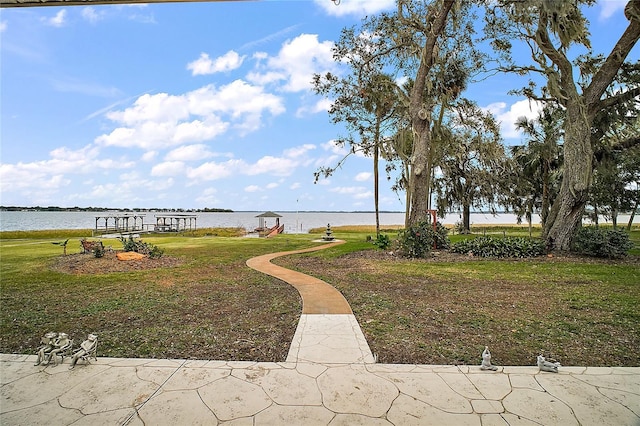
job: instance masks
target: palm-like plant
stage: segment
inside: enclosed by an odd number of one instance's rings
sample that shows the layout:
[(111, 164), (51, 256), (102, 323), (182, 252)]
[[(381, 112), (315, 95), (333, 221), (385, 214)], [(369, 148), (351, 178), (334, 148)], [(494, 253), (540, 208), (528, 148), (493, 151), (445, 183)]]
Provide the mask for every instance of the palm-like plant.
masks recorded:
[[(530, 120), (525, 117), (520, 117), (516, 122), (516, 127), (522, 131), (528, 138), (526, 145), (513, 147), (511, 151), (514, 159), (517, 163), (519, 172), (516, 177), (520, 194), (515, 194), (521, 198), (520, 208), (516, 212), (520, 218), (524, 214), (530, 223), (534, 207), (539, 207), (541, 220), (543, 227), (549, 215), (550, 207), (557, 192), (557, 184), (560, 180), (562, 160), (562, 138), (563, 110), (546, 106), (535, 120)], [(523, 187), (531, 192), (522, 191)]]

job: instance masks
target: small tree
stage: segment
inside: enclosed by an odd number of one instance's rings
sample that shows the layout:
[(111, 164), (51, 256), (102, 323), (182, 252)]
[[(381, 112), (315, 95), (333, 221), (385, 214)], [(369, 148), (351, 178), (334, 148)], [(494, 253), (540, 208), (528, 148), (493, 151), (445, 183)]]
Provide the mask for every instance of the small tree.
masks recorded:
[(499, 187), (507, 172), (508, 164), (503, 146), (500, 142), (500, 132), (498, 124), (490, 113), (482, 111), (475, 103), (464, 99), (456, 104), (455, 111), (448, 123), (449, 131), (441, 133), (447, 142), (440, 166), (440, 174), (435, 181), (439, 214), (444, 217), (445, 212), (455, 208), (461, 208), (463, 217), (462, 232), (470, 233), (470, 213), (472, 207), (482, 208), (489, 207), (495, 212), (495, 207), (498, 202), (505, 204), (498, 199), (500, 192)]

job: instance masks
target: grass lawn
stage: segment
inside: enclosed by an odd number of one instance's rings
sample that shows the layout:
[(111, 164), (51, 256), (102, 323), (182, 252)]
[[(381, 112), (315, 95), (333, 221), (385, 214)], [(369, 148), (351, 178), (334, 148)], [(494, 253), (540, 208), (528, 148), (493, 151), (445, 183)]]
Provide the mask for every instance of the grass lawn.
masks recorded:
[[(632, 256), (621, 263), (569, 257), (493, 261), (470, 259), (445, 253), (430, 260), (407, 260), (391, 256), (365, 241), (368, 230), (334, 228), (334, 236), (349, 242), (321, 252), (278, 259), (276, 263), (310, 273), (339, 288), (351, 305), (372, 349), (383, 363), (480, 364), (482, 348), (489, 345), (496, 365), (533, 365), (539, 352), (566, 365), (640, 365), (640, 230), (632, 233), (637, 246)], [(79, 343), (91, 332), (99, 334), (99, 356), (284, 361), (301, 311), (300, 297), (292, 287), (245, 267), (246, 259), (265, 253), (303, 248), (315, 245), (311, 240), (321, 235), (283, 235), (270, 239), (219, 237), (158, 236), (143, 239), (166, 250), (163, 259), (174, 259), (173, 263), (147, 269), (107, 272), (76, 270), (62, 273), (59, 264), (79, 257), (81, 235), (73, 234), (64, 259), (61, 247), (50, 243), (66, 239), (64, 231), (43, 235), (0, 236), (1, 309), (0, 314), (0, 353), (32, 353), (46, 331), (65, 331)], [(83, 254), (83, 262), (108, 262)], [(121, 246), (117, 240), (104, 240), (106, 245)]]

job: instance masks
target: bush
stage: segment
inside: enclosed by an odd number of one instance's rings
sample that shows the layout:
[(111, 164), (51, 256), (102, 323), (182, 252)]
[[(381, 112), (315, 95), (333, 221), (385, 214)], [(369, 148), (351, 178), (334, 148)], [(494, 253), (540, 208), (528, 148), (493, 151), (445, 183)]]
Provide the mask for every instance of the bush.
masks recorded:
[(572, 245), (572, 251), (581, 254), (594, 257), (616, 259), (626, 257), (627, 253), (633, 246), (628, 233), (619, 229), (603, 229), (592, 227), (584, 227), (579, 230), (574, 238)]
[(433, 224), (429, 221), (423, 221), (400, 232), (398, 243), (398, 249), (401, 255), (413, 258), (423, 258), (427, 256), (434, 247), (438, 249), (444, 249), (448, 248), (450, 243), (447, 234), (447, 230), (438, 221), (436, 225), (436, 230), (433, 229)]
[(376, 240), (372, 243), (380, 249), (386, 249), (390, 247), (391, 243), (391, 241), (388, 235), (384, 234), (379, 234)]
[(97, 258), (101, 258), (104, 256), (105, 250), (103, 245), (101, 244), (96, 244), (93, 250), (94, 257)]
[(452, 252), (464, 254), (473, 254), (474, 256), (504, 258), (509, 257), (520, 258), (540, 256), (545, 253), (545, 242), (539, 239), (516, 237), (502, 237), (504, 238), (486, 236), (471, 239), (467, 239), (454, 244), (451, 249)]
[(143, 240), (136, 241), (131, 235), (127, 238), (121, 237), (119, 238), (123, 246), (123, 250), (126, 252), (135, 252), (147, 255), (151, 258), (159, 258), (163, 255), (164, 251), (157, 246), (141, 241)]

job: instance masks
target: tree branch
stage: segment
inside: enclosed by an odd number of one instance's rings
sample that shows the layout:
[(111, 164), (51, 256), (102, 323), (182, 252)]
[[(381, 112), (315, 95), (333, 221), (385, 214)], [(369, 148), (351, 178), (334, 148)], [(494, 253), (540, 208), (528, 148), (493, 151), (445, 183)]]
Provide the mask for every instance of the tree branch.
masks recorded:
[(640, 86), (639, 86), (622, 93), (603, 99), (595, 103), (592, 108), (594, 112), (601, 111), (599, 110), (607, 109), (611, 107), (625, 102), (631, 100), (640, 95)]
[[(630, 22), (628, 27), (620, 38), (603, 64), (594, 76), (590, 84), (585, 90), (584, 94), (587, 105), (595, 107), (606, 90), (613, 80), (620, 67), (625, 60), (628, 54), (638, 41), (640, 37), (640, 0), (632, 0), (628, 3), (627, 8), (630, 12), (628, 15)], [(590, 108), (591, 113), (598, 111)]]

